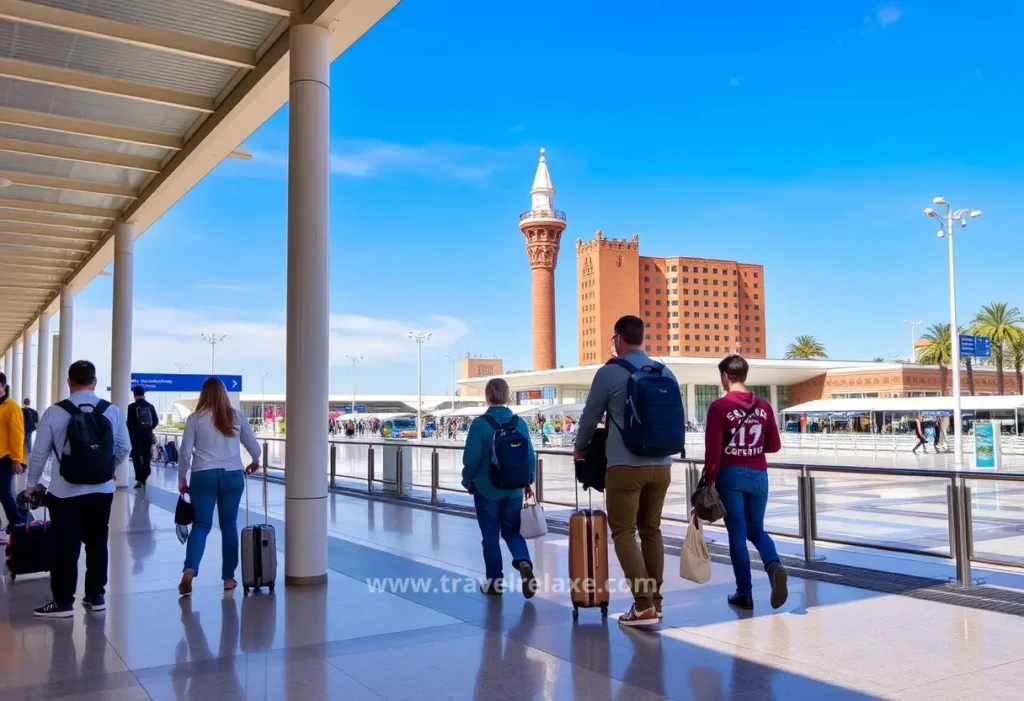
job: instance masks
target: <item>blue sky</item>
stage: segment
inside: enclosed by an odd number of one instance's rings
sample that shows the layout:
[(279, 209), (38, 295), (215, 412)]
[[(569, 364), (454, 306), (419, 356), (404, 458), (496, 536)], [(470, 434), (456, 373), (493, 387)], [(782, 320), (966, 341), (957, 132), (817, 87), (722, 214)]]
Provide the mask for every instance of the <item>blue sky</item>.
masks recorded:
[[(332, 67), (331, 300), (333, 318), (331, 392), (349, 392), (352, 378), (345, 354), (363, 354), (358, 385), (368, 392), (413, 392), (416, 350), (404, 330), (419, 327), (437, 332), (424, 351), (425, 391), (446, 391), (452, 367), (445, 354), (498, 354), (511, 369), (530, 365), (529, 271), (517, 214), (526, 209), (539, 146), (546, 146), (559, 206), (569, 216), (556, 278), (559, 364), (576, 364), (574, 238), (639, 234), (643, 254), (732, 258), (765, 265), (768, 332), (816, 335), (837, 359), (907, 354), (910, 340), (902, 319), (948, 322), (946, 247), (921, 211), (936, 194), (986, 214), (956, 238), (960, 316), (996, 299), (1024, 305), (1016, 270), (1024, 250), (1017, 228), (1024, 159), (1019, 130), (1024, 59), (1017, 34), (1024, 8), (1016, 2), (753, 2), (699, 3), (546, 2), (484, 3), (467, 0), (404, 1)], [(255, 160), (224, 163), (136, 243), (135, 371), (172, 371), (175, 360), (198, 372), (208, 369), (208, 350), (197, 336), (200, 329), (229, 333), (219, 352), (218, 371), (244, 373), (249, 391), (259, 391), (259, 373), (267, 372), (267, 392), (284, 389), (287, 107), (247, 140)], [(99, 278), (78, 297), (76, 353), (109, 354), (110, 278)]]

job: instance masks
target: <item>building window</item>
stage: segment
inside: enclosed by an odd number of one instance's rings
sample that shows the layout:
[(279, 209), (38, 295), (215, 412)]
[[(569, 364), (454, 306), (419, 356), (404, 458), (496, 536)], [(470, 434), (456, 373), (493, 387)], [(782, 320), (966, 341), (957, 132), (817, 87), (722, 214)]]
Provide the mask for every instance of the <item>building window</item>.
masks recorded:
[(645, 264), (644, 269), (645, 271), (649, 271), (650, 270), (650, 266), (649, 264)]
[(651, 316), (650, 315), (650, 311), (649, 310), (645, 310), (644, 312), (644, 316), (647, 317)]
[(650, 288), (644, 288), (644, 292), (645, 294), (649, 294), (650, 292)]

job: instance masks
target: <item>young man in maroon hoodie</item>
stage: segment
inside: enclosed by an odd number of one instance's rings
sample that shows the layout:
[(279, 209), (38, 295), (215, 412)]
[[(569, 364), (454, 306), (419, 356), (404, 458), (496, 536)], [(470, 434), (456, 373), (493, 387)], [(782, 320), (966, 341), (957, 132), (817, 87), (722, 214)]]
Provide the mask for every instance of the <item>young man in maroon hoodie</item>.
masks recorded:
[(776, 609), (785, 603), (788, 596), (786, 572), (781, 564), (774, 542), (763, 528), (769, 488), (765, 455), (781, 450), (781, 439), (771, 404), (747, 390), (745, 385), (749, 368), (747, 361), (739, 355), (729, 355), (719, 365), (722, 386), (728, 392), (710, 405), (706, 422), (705, 451), (705, 475), (707, 483), (715, 486), (727, 511), (725, 522), (728, 532), (730, 556), (737, 584), (737, 592), (728, 597), (729, 604), (744, 610), (753, 609), (751, 568), (747, 540), (755, 545), (771, 581), (771, 606)]

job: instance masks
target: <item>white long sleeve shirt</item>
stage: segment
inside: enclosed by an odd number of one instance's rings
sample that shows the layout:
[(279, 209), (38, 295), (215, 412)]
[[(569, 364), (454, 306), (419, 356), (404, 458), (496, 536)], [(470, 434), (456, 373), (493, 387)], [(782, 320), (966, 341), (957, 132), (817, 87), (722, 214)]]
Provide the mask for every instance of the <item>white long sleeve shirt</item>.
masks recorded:
[[(45, 410), (40, 419), (28, 467), (28, 486), (36, 487), (40, 485), (49, 457), (69, 452), (66, 442), (66, 429), (71, 416), (61, 407), (54, 405)], [(114, 493), (117, 484), (113, 480), (99, 485), (84, 485), (70, 484), (60, 476), (58, 462), (54, 460), (48, 491), (56, 498), (69, 498), (95, 493)], [(111, 424), (113, 429), (115, 465), (120, 465), (130, 455), (131, 445), (123, 411), (117, 405), (109, 405), (103, 415)], [(87, 405), (96, 406), (101, 400), (91, 390), (74, 392), (69, 398), (72, 403), (86, 411), (92, 411)]]
[(182, 443), (179, 450), (178, 474), (180, 479), (185, 479), (190, 469), (194, 472), (213, 469), (236, 470), (244, 469), (240, 448), (240, 444), (244, 446), (253, 462), (259, 461), (261, 454), (261, 447), (250, 425), (240, 410), (235, 409), (235, 431), (233, 436), (229, 437), (222, 434), (213, 424), (211, 411), (204, 411), (191, 414), (186, 421)]

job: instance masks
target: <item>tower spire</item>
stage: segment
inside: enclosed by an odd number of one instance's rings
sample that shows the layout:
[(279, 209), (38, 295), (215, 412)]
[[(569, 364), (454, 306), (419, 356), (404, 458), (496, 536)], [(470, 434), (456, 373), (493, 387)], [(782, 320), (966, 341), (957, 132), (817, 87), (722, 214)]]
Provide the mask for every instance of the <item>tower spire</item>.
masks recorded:
[(531, 191), (532, 201), (532, 212), (554, 211), (554, 199), (555, 191), (545, 157), (546, 150), (541, 147), (538, 165)]

